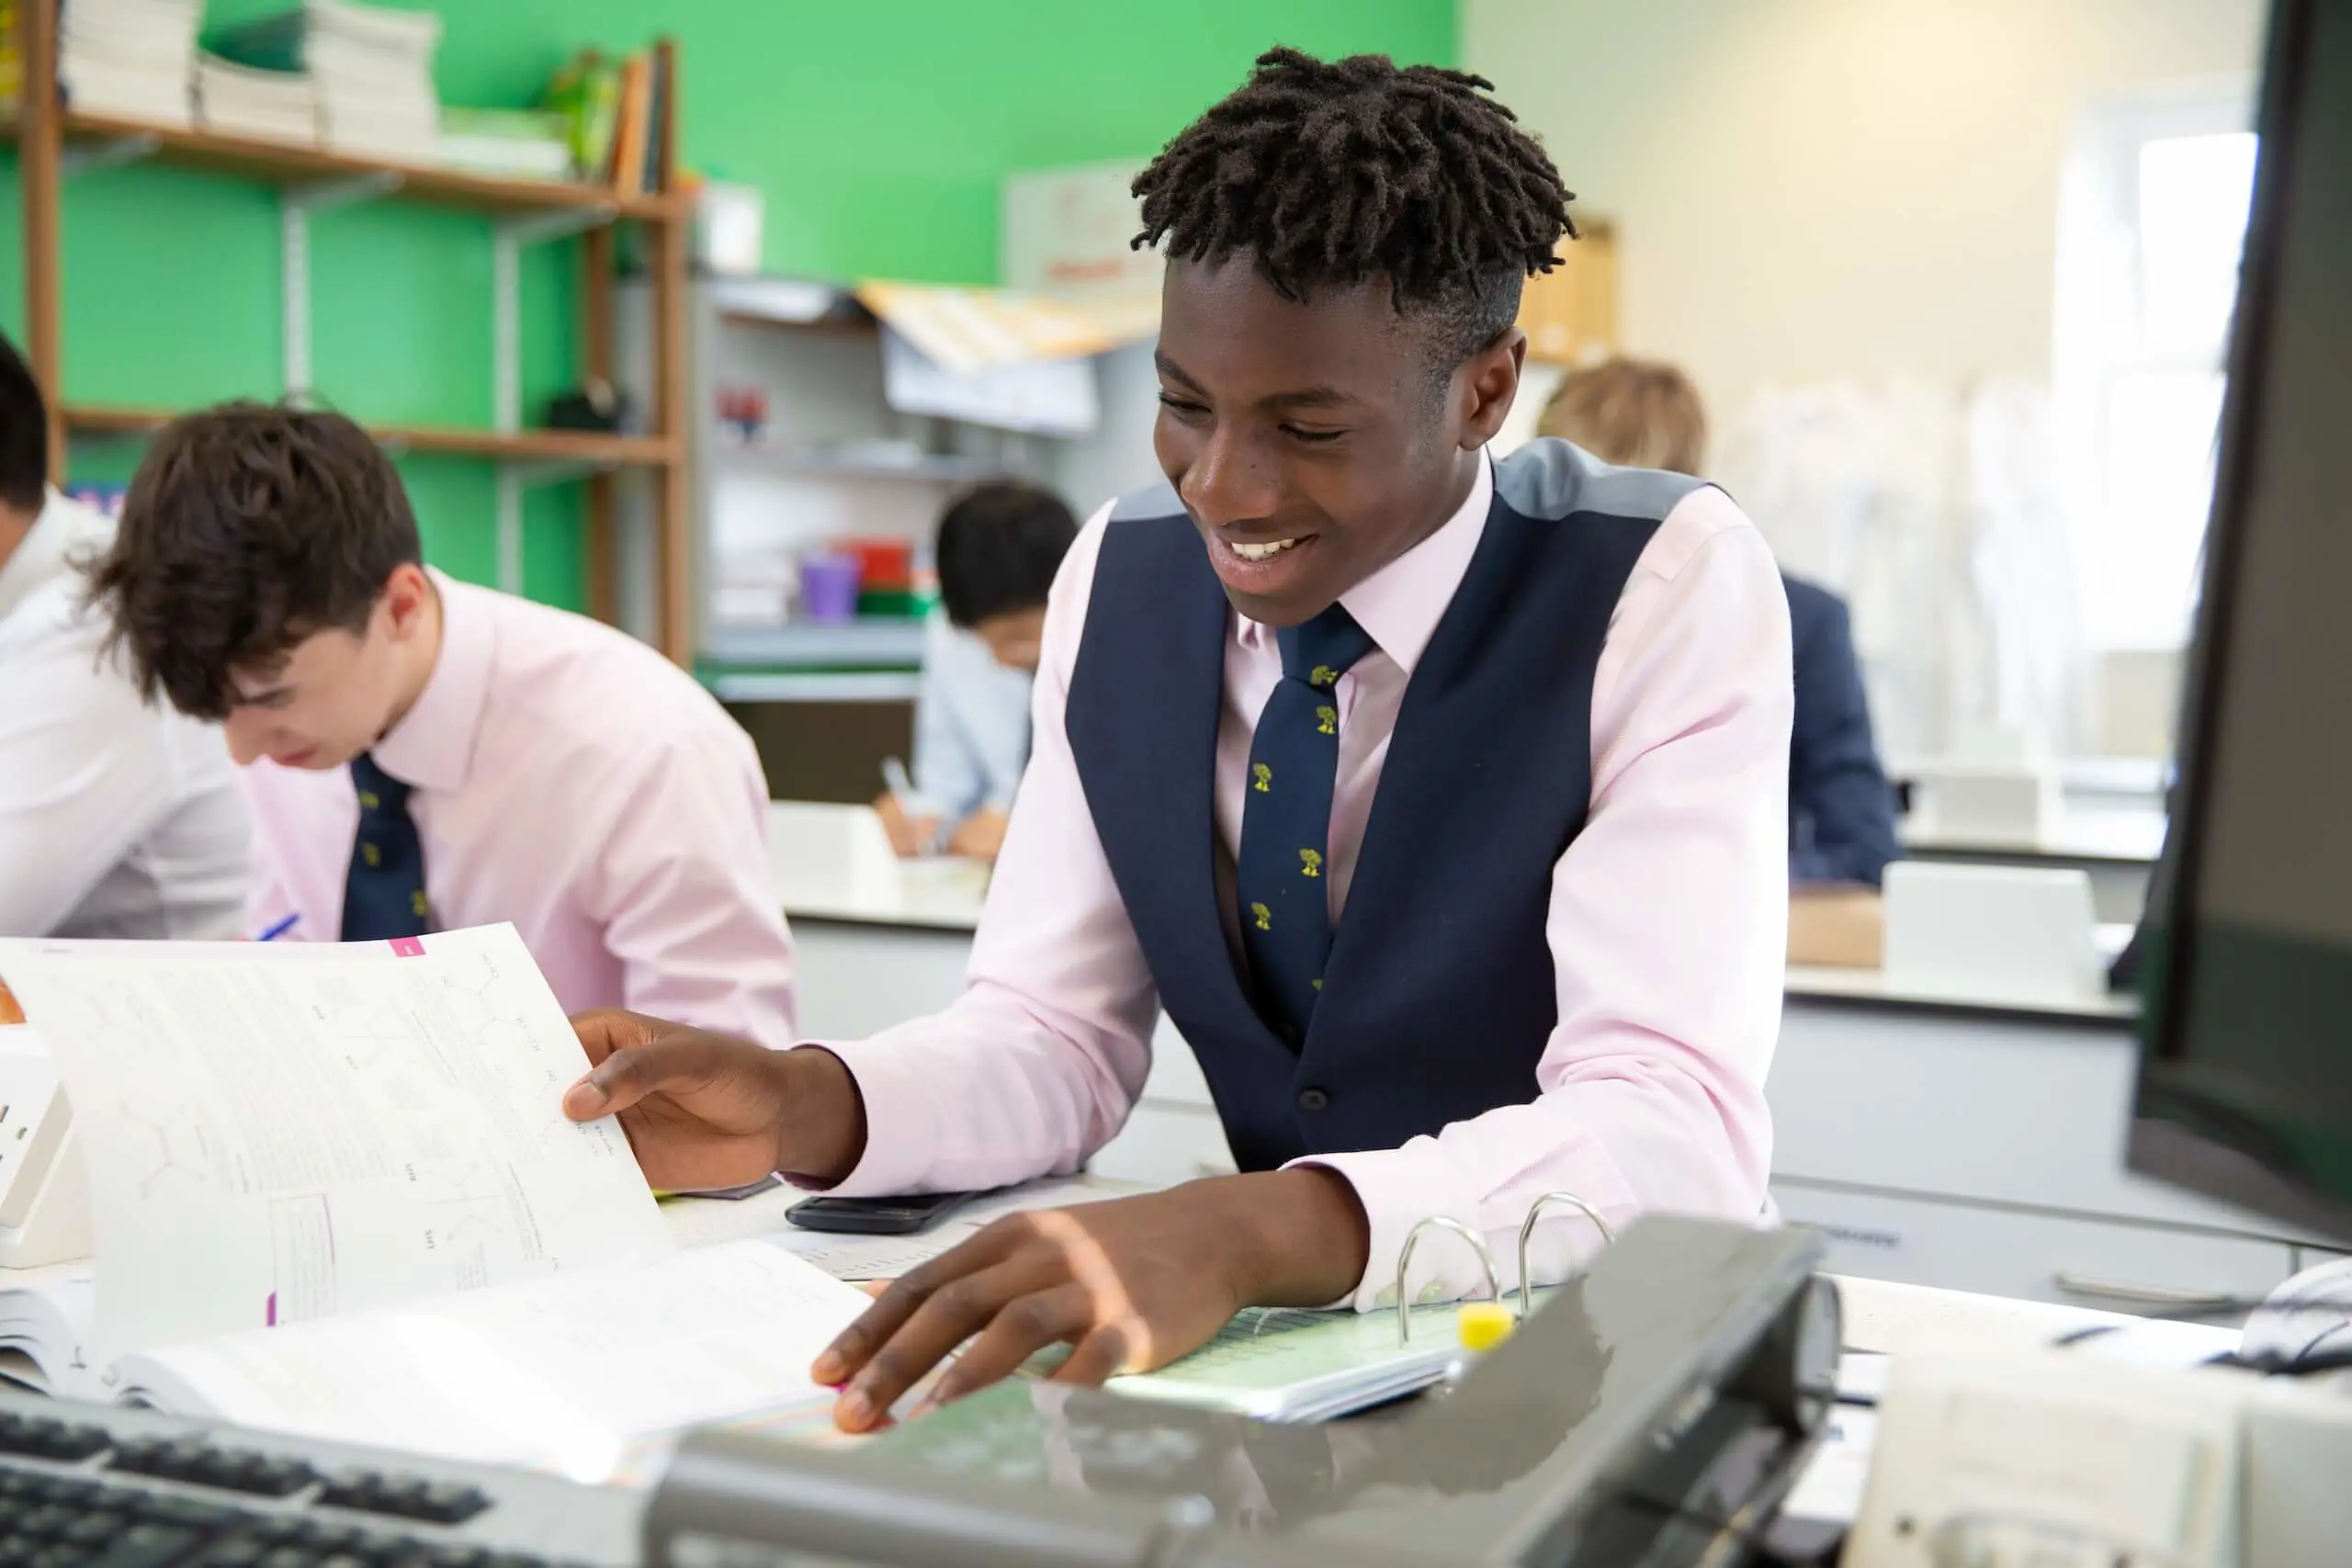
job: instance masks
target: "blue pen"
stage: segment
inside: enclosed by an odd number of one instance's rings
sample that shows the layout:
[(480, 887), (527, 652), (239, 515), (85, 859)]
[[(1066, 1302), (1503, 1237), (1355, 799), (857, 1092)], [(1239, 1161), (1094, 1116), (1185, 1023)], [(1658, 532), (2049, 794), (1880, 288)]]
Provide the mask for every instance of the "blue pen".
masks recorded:
[(299, 913), (288, 915), (264, 931), (256, 940), (265, 942), (276, 940), (289, 931), (299, 921)]

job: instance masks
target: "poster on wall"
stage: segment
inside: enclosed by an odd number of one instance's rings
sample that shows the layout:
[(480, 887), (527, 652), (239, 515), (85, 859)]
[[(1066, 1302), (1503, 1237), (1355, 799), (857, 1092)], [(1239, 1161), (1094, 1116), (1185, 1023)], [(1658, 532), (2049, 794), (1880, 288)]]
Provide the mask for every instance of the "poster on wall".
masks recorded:
[(1003, 179), (1001, 197), (1000, 278), (1005, 288), (1112, 308), (1121, 304), (1148, 311), (1148, 325), (1134, 335), (1148, 336), (1155, 330), (1162, 260), (1157, 250), (1135, 250), (1130, 243), (1141, 226), (1139, 206), (1130, 188), (1143, 164), (1125, 161), (1013, 174)]

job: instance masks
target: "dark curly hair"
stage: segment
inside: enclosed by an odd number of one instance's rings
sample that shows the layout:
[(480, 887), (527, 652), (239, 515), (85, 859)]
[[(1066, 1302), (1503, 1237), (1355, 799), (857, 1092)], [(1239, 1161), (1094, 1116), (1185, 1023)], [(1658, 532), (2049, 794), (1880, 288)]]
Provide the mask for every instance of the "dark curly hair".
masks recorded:
[(356, 423), (339, 414), (240, 400), (179, 418), (158, 434), (130, 484), (113, 544), (86, 567), (89, 599), (110, 621), (109, 648), (124, 654), (143, 696), (161, 695), (183, 714), (218, 721), (234, 705), (233, 672), (269, 672), (305, 638), (329, 628), (362, 632), (394, 569), (423, 560), (418, 530), (403, 487), (389, 458)]
[(1577, 234), (1566, 207), (1573, 198), (1544, 149), (1477, 75), (1426, 65), (1399, 67), (1385, 55), (1357, 55), (1328, 62), (1286, 47), (1261, 55), (1249, 80), (1179, 134), (1134, 183), (1144, 225), (1136, 247), (1164, 243), (1170, 259), (1216, 262), (1243, 252), (1283, 298), (1306, 301), (1321, 289), (1385, 280), (1398, 313), (1425, 317), (1447, 372), (1514, 323), (1524, 277), (1557, 265), (1556, 243)]

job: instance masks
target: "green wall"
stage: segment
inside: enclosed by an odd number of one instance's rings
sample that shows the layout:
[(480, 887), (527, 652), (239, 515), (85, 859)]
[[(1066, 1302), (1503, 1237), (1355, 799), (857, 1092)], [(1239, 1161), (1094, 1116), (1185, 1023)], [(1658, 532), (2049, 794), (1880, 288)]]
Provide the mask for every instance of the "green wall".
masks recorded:
[[(1254, 54), (1278, 41), (1321, 52), (1382, 51), (1408, 60), (1452, 64), (1456, 48), (1453, 0), (1200, 0), (1171, 11), (1123, 0), (914, 0), (894, 5), (803, 0), (478, 0), (426, 6), (446, 17), (438, 84), (447, 103), (523, 104), (559, 62), (584, 43), (626, 51), (665, 30), (681, 43), (684, 154), (692, 167), (766, 191), (766, 262), (780, 273), (988, 282), (995, 271), (997, 181), (1008, 171), (1147, 155), (1242, 76)], [(78, 178), (66, 193), (65, 388), (74, 400), (176, 406), (280, 391), (277, 207), (268, 190), (169, 170), (129, 167)], [(483, 220), (390, 201), (329, 215), (312, 222), (315, 379), (325, 397), (360, 419), (487, 425), (490, 419), (489, 231)], [(486, 581), (494, 571), (491, 470), (468, 459), (431, 458), (403, 464), (434, 558), (457, 574)], [(571, 379), (572, 247), (553, 246), (528, 256), (524, 268), (526, 409)], [(526, 527), (526, 589), (538, 597), (576, 605), (583, 594), (577, 492), (559, 489), (531, 496)], [(19, 333), (22, 294), (13, 161), (0, 161), (0, 320)], [(76, 443), (74, 474), (100, 480), (128, 473), (134, 443)], [(279, 11), (289, 0), (210, 0), (215, 24)]]

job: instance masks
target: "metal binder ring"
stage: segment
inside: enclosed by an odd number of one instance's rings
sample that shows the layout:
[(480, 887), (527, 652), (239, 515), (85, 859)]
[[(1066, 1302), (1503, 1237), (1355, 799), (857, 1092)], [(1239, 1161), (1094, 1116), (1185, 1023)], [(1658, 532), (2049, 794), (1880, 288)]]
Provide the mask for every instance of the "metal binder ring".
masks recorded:
[(1400, 1250), (1396, 1281), (1398, 1341), (1400, 1348), (1409, 1342), (1409, 1312), (1411, 1304), (1408, 1286), (1409, 1262), (1419, 1234), (1433, 1226), (1457, 1234), (1473, 1247), (1483, 1267), (1489, 1300), (1501, 1301), (1498, 1278), (1491, 1252), (1482, 1235), (1471, 1227), (1448, 1216), (1437, 1215), (1423, 1219), (1409, 1230)]
[(1530, 1249), (1534, 1230), (1545, 1209), (1555, 1202), (1571, 1205), (1582, 1213), (1599, 1232), (1604, 1246), (1613, 1244), (1615, 1236), (1613, 1230), (1594, 1207), (1576, 1194), (1565, 1191), (1553, 1191), (1542, 1195), (1530, 1205), (1519, 1234), (1517, 1251), (1518, 1277), (1518, 1316), (1523, 1322), (1531, 1310), (1532, 1287), (1530, 1281)]

